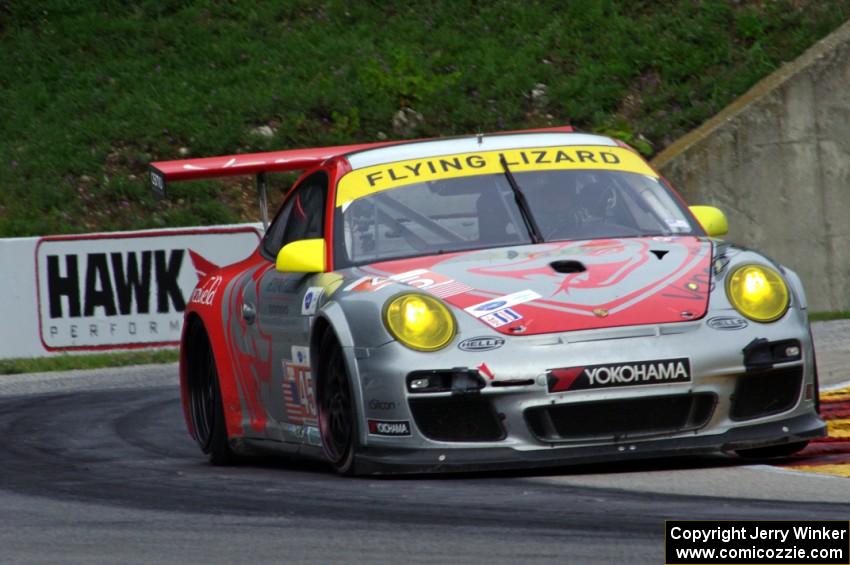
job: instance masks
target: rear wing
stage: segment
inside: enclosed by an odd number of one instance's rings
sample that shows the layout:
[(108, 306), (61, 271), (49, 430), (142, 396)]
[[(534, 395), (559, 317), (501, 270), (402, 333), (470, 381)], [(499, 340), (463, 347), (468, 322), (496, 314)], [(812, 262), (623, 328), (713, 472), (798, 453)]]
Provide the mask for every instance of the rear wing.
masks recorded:
[(205, 179), (242, 175), (253, 175), (266, 172), (287, 172), (308, 169), (332, 157), (352, 152), (379, 147), (399, 142), (377, 142), (379, 143), (358, 144), (330, 147), (299, 149), (181, 160), (152, 162), (149, 166), (152, 190), (159, 196), (166, 196), (168, 182), (174, 182)]
[(255, 175), (261, 214), (264, 228), (268, 226), (267, 181), (266, 174), (270, 172), (287, 172), (307, 169), (317, 165), (334, 156), (390, 144), (395, 142), (381, 142), (375, 143), (316, 148), (299, 149), (182, 160), (152, 162), (149, 166), (151, 188), (158, 197), (166, 197), (168, 184), (174, 182), (215, 178), (243, 175)]
[[(318, 148), (309, 148), (193, 159), (151, 162), (149, 166), (151, 188), (158, 197), (166, 197), (168, 184), (172, 182), (207, 179), (243, 175), (255, 175), (260, 204), (262, 218), (264, 226), (268, 225), (266, 174), (270, 172), (289, 172), (307, 169), (320, 164), (329, 158), (354, 152), (391, 145), (422, 140), (399, 140)], [(570, 125), (557, 127), (510, 131), (498, 133), (525, 133), (544, 132), (567, 133), (575, 131)]]

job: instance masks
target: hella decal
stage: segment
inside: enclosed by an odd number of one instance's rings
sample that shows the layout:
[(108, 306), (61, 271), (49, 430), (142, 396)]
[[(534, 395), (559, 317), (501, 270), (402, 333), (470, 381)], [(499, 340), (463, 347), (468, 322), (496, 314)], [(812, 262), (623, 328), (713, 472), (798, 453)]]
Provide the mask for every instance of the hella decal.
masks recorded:
[(712, 328), (718, 330), (738, 330), (746, 328), (748, 326), (748, 322), (742, 318), (738, 317), (715, 317), (707, 320), (707, 325)]
[(548, 378), (548, 392), (553, 393), (580, 390), (645, 385), (690, 382), (691, 378), (690, 361), (686, 358), (672, 359), (564, 368), (550, 370)]
[(409, 423), (408, 421), (391, 421), (371, 420), (371, 418), (368, 422), (369, 433), (372, 435), (391, 436), (410, 436), (411, 434)]
[(503, 346), (505, 342), (505, 338), (481, 336), (482, 337), (475, 337), (464, 340), (458, 344), (458, 348), (464, 351), (479, 352), (497, 349)]

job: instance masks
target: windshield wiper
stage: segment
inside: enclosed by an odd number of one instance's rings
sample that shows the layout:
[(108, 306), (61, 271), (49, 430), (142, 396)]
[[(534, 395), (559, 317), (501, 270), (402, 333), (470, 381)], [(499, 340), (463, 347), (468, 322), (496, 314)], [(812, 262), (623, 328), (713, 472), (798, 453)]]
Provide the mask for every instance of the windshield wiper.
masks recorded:
[(517, 183), (515, 178), (509, 168), (504, 155), (500, 155), (500, 162), (502, 166), (507, 180), (514, 194), (515, 200), (520, 210), (533, 243), (540, 243), (544, 242), (540, 229), (531, 213), (526, 197)]

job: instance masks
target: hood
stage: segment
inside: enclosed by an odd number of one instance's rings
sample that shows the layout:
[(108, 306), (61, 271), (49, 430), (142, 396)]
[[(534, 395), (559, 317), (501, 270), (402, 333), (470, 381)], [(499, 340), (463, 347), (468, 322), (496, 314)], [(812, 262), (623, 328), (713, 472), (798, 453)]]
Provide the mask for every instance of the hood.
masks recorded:
[(647, 237), (635, 238), (561, 242), (481, 250), (376, 263), (362, 269), (371, 276), (361, 284), (380, 284), (384, 277), (433, 294), (457, 308), (456, 316), (470, 316), (486, 327), (507, 335), (529, 335), (631, 325), (681, 322), (701, 318), (707, 311), (710, 286), (711, 242), (694, 237)]

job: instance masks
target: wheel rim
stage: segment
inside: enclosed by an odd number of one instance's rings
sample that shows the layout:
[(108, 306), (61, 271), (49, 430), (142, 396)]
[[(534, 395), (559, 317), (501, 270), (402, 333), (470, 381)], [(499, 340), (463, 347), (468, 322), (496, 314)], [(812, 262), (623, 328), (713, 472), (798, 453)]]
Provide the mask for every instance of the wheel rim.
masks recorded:
[(339, 356), (335, 353), (330, 364), (324, 392), (321, 403), (322, 407), (321, 419), (323, 444), (328, 455), (335, 464), (342, 462), (347, 456), (351, 448), (352, 438), (352, 401), (346, 375)]
[(208, 348), (205, 356), (196, 373), (191, 391), (192, 420), (197, 440), (204, 450), (209, 446), (214, 421), (215, 413), (214, 409), (216, 378), (212, 353)]

